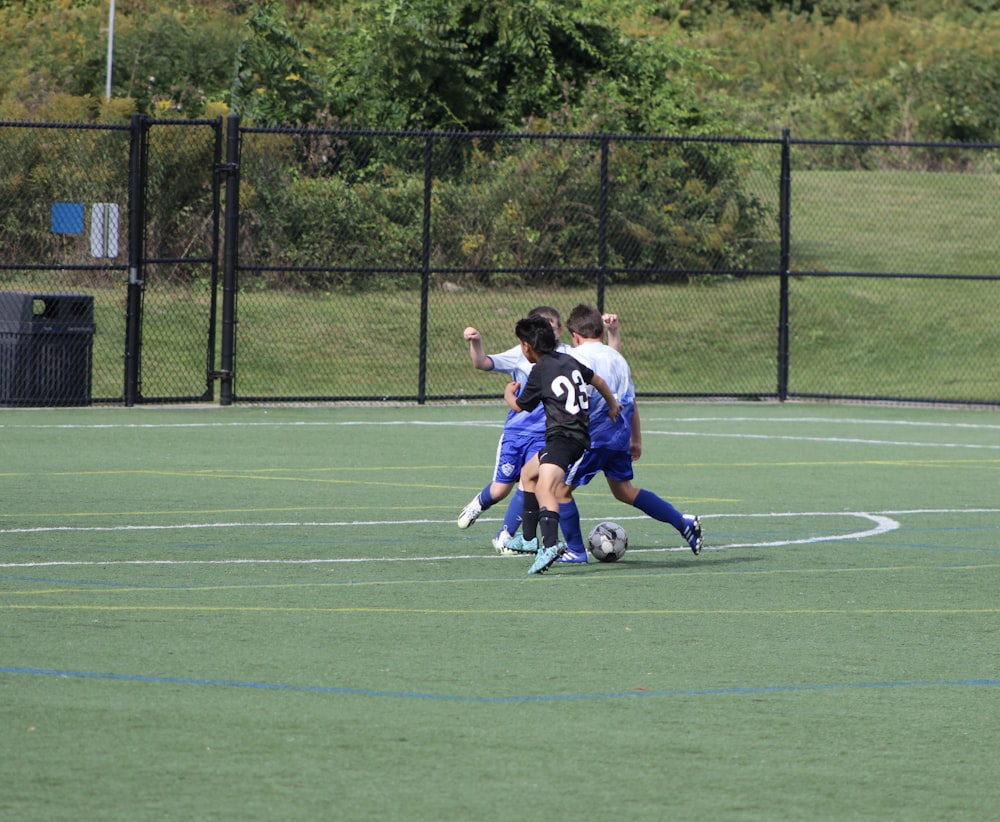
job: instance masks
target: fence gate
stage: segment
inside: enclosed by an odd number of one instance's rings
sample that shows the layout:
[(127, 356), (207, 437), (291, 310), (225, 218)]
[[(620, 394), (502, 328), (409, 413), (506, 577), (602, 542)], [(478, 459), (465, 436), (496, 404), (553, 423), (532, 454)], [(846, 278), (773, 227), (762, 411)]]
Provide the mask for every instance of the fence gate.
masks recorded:
[(151, 120), (138, 116), (134, 118), (130, 159), (131, 191), (142, 191), (129, 215), (130, 236), (125, 339), (125, 405), (146, 402), (209, 401), (213, 399), (217, 357), (216, 324), (219, 271), (221, 181), (223, 177), (222, 154), (222, 120), (193, 121)]
[(212, 400), (215, 372), (216, 287), (219, 273), (222, 120), (155, 120), (136, 114), (123, 124), (0, 123), (0, 407)]

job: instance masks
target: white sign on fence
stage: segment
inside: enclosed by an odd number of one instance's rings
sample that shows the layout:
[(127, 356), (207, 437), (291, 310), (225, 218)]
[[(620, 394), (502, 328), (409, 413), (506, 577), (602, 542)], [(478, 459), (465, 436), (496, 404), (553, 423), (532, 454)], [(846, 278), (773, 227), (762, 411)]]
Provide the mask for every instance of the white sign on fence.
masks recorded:
[(90, 250), (93, 257), (99, 257), (114, 258), (118, 256), (119, 224), (119, 205), (114, 203), (94, 203), (91, 210)]

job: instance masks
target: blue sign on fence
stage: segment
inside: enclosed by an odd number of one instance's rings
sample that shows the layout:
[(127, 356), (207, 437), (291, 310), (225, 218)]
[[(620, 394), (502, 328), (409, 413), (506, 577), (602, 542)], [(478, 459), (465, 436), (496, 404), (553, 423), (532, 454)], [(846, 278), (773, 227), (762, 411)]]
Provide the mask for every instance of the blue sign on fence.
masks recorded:
[(51, 232), (58, 234), (82, 234), (84, 229), (84, 203), (56, 202), (52, 204), (51, 219)]

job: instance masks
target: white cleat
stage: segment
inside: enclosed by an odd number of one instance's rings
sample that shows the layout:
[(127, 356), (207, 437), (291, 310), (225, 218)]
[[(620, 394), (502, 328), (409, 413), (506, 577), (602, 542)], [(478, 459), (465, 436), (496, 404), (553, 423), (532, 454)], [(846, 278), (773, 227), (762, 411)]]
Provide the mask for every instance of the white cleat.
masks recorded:
[(466, 529), (472, 525), (478, 518), (483, 511), (478, 494), (471, 502), (464, 507), (459, 516), (457, 524), (460, 529)]

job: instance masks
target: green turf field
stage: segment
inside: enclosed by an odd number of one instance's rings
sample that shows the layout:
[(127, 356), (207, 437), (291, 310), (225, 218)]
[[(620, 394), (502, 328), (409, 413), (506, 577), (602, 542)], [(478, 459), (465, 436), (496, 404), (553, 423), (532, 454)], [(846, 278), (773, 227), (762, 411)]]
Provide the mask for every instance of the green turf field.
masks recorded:
[(630, 549), (621, 563), (557, 566), (545, 577), (527, 577), (529, 558), (496, 556), (489, 544), (503, 511), (494, 508), (466, 532), (454, 526), (458, 511), (489, 479), (504, 409), (498, 404), (443, 407), (163, 408), (0, 411), (0, 819), (8, 820), (985, 820), (1000, 809), (1000, 420), (994, 411), (808, 404), (644, 404), (644, 456), (636, 465), (637, 483), (702, 516), (707, 549), (695, 558), (672, 530), (613, 500), (602, 482), (577, 494), (585, 527), (610, 518), (629, 529)]

